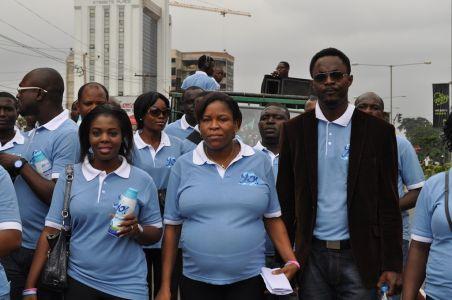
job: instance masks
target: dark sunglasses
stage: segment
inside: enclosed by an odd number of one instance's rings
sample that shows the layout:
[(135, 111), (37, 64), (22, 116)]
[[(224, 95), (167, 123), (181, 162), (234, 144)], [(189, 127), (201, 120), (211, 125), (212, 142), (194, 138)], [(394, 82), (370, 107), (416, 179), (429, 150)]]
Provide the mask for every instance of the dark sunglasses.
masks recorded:
[(163, 117), (168, 117), (170, 115), (171, 111), (171, 110), (167, 108), (167, 109), (162, 110), (156, 107), (153, 106), (152, 105), (148, 111), (148, 115), (149, 114), (154, 117), (157, 117), (161, 115), (162, 113)]
[(342, 79), (343, 77), (348, 76), (350, 75), (339, 71), (332, 71), (334, 72), (319, 73), (317, 74), (313, 77), (314, 81), (319, 82), (325, 82), (329, 76), (331, 80), (337, 81)]

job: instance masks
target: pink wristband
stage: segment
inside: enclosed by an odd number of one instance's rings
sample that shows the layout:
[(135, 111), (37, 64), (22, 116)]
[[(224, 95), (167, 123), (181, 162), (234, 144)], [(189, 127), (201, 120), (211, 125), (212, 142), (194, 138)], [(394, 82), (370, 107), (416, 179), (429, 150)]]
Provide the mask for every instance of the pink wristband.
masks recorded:
[(37, 288), (31, 288), (23, 290), (22, 294), (23, 296), (36, 295), (37, 293)]
[(299, 270), (300, 268), (300, 263), (299, 265), (298, 261), (294, 260), (290, 260), (286, 262), (285, 266), (290, 265), (288, 264), (292, 264), (296, 265)]

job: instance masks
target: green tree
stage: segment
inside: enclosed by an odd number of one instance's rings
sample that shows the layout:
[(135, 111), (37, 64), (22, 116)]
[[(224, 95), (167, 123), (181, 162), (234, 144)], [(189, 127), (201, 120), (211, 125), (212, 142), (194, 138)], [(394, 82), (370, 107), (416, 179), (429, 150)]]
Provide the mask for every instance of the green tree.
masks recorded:
[(435, 162), (443, 164), (445, 155), (444, 145), (442, 139), (442, 132), (439, 128), (434, 128), (431, 122), (424, 118), (419, 117), (417, 118), (403, 118), (398, 128), (399, 130), (404, 131), (407, 138), (413, 145), (416, 148), (418, 148), (418, 154), (420, 161), (424, 160), (428, 156)]

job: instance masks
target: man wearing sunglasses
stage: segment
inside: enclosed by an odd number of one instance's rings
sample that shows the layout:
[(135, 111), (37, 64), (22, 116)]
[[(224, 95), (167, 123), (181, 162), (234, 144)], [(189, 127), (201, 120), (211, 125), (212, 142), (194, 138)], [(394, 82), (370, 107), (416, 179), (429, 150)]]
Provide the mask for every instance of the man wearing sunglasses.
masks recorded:
[[(16, 179), (14, 185), (16, 191), (23, 228), (22, 247), (1, 260), (8, 278), (11, 283), (11, 299), (22, 299), (22, 291), (26, 280), (37, 242), (45, 223), (45, 218), (49, 208), (55, 183), (60, 174), (64, 173), (65, 165), (75, 163), (78, 150), (77, 126), (69, 117), (68, 112), (63, 109), (62, 104), (64, 89), (64, 82), (61, 76), (56, 70), (49, 68), (41, 68), (33, 70), (24, 76), (19, 85), (17, 97), (19, 102), (19, 110), (22, 116), (34, 116), (37, 121), (37, 127), (28, 132), (27, 140), (24, 145), (25, 149), (21, 157), (12, 154), (0, 153), (0, 164), (7, 169), (14, 168), (19, 175)], [(41, 290), (37, 292), (40, 299), (49, 299), (50, 295)], [(37, 156), (41, 162), (47, 162), (44, 164), (38, 164)]]
[(342, 299), (365, 300), (374, 298), (378, 287), (387, 282), (390, 296), (395, 292), (398, 275), (402, 269), (402, 230), (397, 191), (397, 150), (394, 127), (386, 122), (354, 109), (348, 102), (348, 90), (353, 81), (349, 59), (344, 53), (334, 48), (327, 48), (315, 54), (310, 63), (310, 72), (313, 79), (312, 88), (318, 99), (315, 109), (286, 122), (281, 132), (281, 145), (277, 186), (283, 217), (290, 236), (295, 242), (295, 248), (298, 260), (302, 263), (300, 281), (300, 298), (322, 300)]

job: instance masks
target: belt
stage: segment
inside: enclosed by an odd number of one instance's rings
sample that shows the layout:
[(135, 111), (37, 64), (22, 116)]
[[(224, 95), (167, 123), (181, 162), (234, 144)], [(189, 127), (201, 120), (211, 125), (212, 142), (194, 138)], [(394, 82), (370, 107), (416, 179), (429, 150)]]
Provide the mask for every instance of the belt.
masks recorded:
[(350, 249), (351, 247), (350, 240), (344, 240), (330, 241), (320, 240), (314, 237), (313, 240), (313, 244), (317, 245), (321, 245), (320, 246), (328, 249), (337, 250)]

